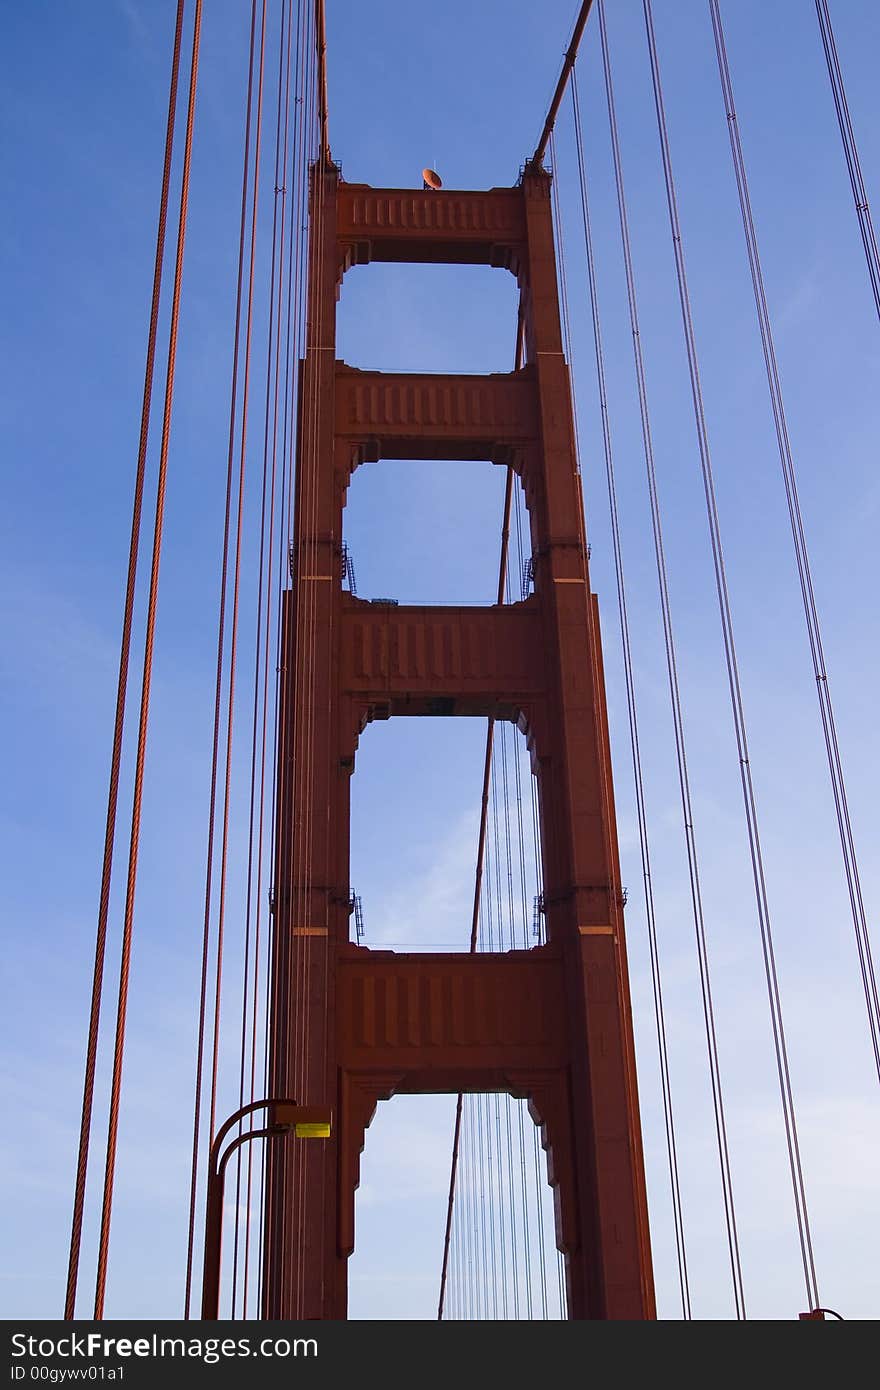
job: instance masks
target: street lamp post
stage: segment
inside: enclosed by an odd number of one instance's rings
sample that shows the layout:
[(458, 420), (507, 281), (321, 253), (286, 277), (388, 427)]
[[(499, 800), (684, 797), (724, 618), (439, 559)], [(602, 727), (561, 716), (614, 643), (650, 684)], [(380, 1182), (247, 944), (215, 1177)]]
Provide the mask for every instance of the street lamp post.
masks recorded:
[[(223, 1206), (225, 1173), (230, 1157), (246, 1143), (261, 1138), (270, 1138), (293, 1132), (299, 1138), (328, 1138), (331, 1131), (331, 1113), (328, 1107), (302, 1107), (289, 1099), (271, 1098), (250, 1103), (233, 1113), (219, 1129), (211, 1146), (206, 1202), (201, 1320), (218, 1320), (220, 1297)], [(239, 1134), (221, 1153), (224, 1141), (232, 1128), (248, 1115), (262, 1109), (268, 1110), (268, 1125)]]

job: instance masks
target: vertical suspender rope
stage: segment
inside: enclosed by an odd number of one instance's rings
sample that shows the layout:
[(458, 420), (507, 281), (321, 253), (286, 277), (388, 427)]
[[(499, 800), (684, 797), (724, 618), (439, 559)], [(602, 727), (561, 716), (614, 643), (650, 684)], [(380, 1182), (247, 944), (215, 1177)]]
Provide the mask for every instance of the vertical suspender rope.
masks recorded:
[[(530, 1118), (535, 1181), (535, 1214), (538, 1256), (538, 1274), (541, 1297), (541, 1314), (543, 1321), (549, 1317), (545, 1241), (544, 1207), (542, 1199), (547, 1195), (537, 1127)], [(523, 911), (524, 948), (528, 948), (529, 914), (524, 847), (525, 827), (522, 805), (522, 775), (519, 758), (514, 761), (518, 807), (518, 826), (520, 845), (520, 874)], [(538, 889), (537, 904), (541, 903), (542, 875), (540, 829), (537, 807), (536, 779), (528, 772), (530, 796), (532, 838), (535, 860), (535, 884)], [(522, 516), (524, 496), (520, 494), (515, 512), (517, 545), (518, 573), (524, 574), (524, 558)], [(539, 944), (541, 917), (539, 912), (536, 923)]]
[(224, 782), (220, 855), (220, 874), (212, 1029), (212, 1046), (208, 1130), (212, 1138), (215, 1126), (219, 1068), (220, 1033), (229, 839), (238, 640), (247, 436), (249, 412), (250, 370), (254, 305), (255, 266), (259, 202), (259, 179), (261, 164), (263, 102), (267, 7), (263, 0), (261, 23), (254, 160), (250, 222), (251, 232), (239, 440), (239, 455), (237, 485), (237, 507), (232, 587), (232, 607), (226, 705), (226, 733), (224, 757)]
[(782, 391), (752, 209), (719, 4), (717, 0), (710, 0), (710, 10), (744, 231), (794, 547), (834, 801), (875, 1064), (880, 1078), (880, 1004), (845, 782), (810, 565)]
[(144, 771), (145, 765), (165, 495), (187, 216), (201, 24), (202, 0), (196, 0), (194, 22), (174, 279), (169, 336), (166, 380), (143, 669), (122, 947), (102, 1210), (97, 1267), (94, 1316), (97, 1321), (103, 1318), (119, 1116), (136, 884)]
[(142, 405), (125, 598), (102, 869), (81, 1120), (64, 1317), (72, 1321), (75, 1311), (92, 1115), (105, 956), (120, 771), (142, 511), (165, 242), (176, 113), (185, 0), (178, 0), (173, 47), (166, 133)]
[[(260, 535), (257, 573), (249, 786), (247, 867), (244, 896), (244, 948), (241, 1011), (239, 1071), (239, 1107), (246, 1103), (246, 1088), (251, 986), (256, 988), (261, 909), (259, 893), (262, 863), (262, 834), (255, 845), (258, 819), (262, 833), (262, 799), (257, 809), (261, 679), (264, 663), (263, 640), (263, 613), (265, 601), (267, 643), (271, 620), (272, 564), (274, 557), (274, 511), (277, 468), (278, 421), (286, 214), (286, 191), (284, 184), (290, 104), (291, 36), (287, 22), (289, 2), (281, 4), (278, 50), (272, 246), (269, 267), (269, 314), (267, 334), (260, 513)], [(239, 1147), (236, 1156), (235, 1204), (231, 1300), (231, 1314), (235, 1317), (239, 1283), (238, 1274), (240, 1237), (242, 1225), (241, 1194), (243, 1153)], [(264, 718), (260, 786), (261, 797), (265, 781), (266, 747)], [(270, 423), (274, 380), (274, 409), (270, 467)], [(250, 1173), (253, 1145), (248, 1145), (245, 1163)], [(251, 978), (251, 954), (254, 958), (253, 982)], [(247, 1245), (243, 1257), (247, 1266)]]
[[(520, 1293), (517, 1209), (517, 1196), (521, 1197), (522, 1215), (522, 1243), (524, 1258), (523, 1272), (526, 1298), (527, 1316), (531, 1319), (531, 1266), (527, 1219), (527, 1204), (525, 1180), (525, 1132), (523, 1124), (522, 1102), (517, 1099), (515, 1106), (518, 1122), (519, 1154), (518, 1172), (520, 1180), (518, 1193), (515, 1183), (513, 1145), (513, 1107), (509, 1093), (505, 1098), (508, 1167), (510, 1230), (511, 1234), (514, 1316), (520, 1318)], [(505, 876), (507, 885), (508, 949), (516, 948), (514, 887), (513, 882), (513, 847), (511, 828), (508, 762), (508, 733), (505, 721), (500, 726), (500, 754), (503, 806)], [(510, 602), (510, 570), (509, 565), (506, 585), (507, 601)], [(513, 758), (517, 757), (516, 733), (513, 733)]]
[(758, 916), (790, 1170), (806, 1290), (811, 1307), (820, 1306), (784, 1030), (763, 861), (728, 588), (727, 583), (692, 314), (689, 295), (655, 37), (651, 0), (643, 0), (644, 12), (662, 160), (694, 410), (728, 680)]
[(871, 215), (842, 73), (827, 0), (816, 0), (816, 9), (831, 86), (866, 259), (872, 292), (878, 315), (880, 318), (880, 254)]
[(684, 715), (678, 677), (676, 648), (670, 601), (640, 327), (608, 38), (603, 0), (598, 0), (599, 29), (616, 189), (643, 446), (646, 469), (672, 717), (696, 946), (722, 1193), (736, 1317), (745, 1318), (745, 1308), (733, 1186), (711, 984), (711, 976), (690, 785)]
[(258, 0), (252, 0), (246, 105), (236, 299), (233, 343), (224, 527), (219, 595), (218, 629), (206, 862), (202, 951), (196, 1070), (194, 1093), (192, 1153), (184, 1306), (184, 1319), (189, 1319), (192, 1295), (196, 1206), (200, 1141), (201, 1103), (209, 958), (217, 778), (218, 774), (223, 657), (225, 649), (225, 617), (229, 548), (238, 371), (247, 216), (256, 22)]
[[(269, 664), (272, 646), (273, 588), (277, 605), (276, 625), (280, 619), (281, 589), (286, 541), (282, 523), (277, 527), (283, 544), (278, 557), (279, 573), (276, 580), (274, 569), (276, 494), (281, 497), (281, 519), (283, 523), (287, 476), (288, 398), (290, 371), (292, 296), (294, 259), (300, 243), (297, 225), (298, 205), (296, 122), (291, 123), (290, 86), (290, 54), (294, 17), (293, 0), (286, 0), (288, 35), (288, 47), (285, 101), (285, 138), (280, 174), (285, 211), (290, 209), (286, 271), (284, 267), (284, 212), (282, 216), (281, 269), (279, 273), (275, 365), (272, 465), (269, 511), (267, 599), (263, 647), (260, 782), (258, 800), (255, 903), (254, 970), (250, 1032), (251, 1040), (249, 1085), (251, 1102), (256, 1098), (257, 1046), (259, 1022), (260, 972), (263, 931), (263, 889), (269, 691)], [(242, 1293), (242, 1316), (247, 1318), (253, 1174), (253, 1146), (248, 1147), (245, 1205), (245, 1251)], [(279, 397), (282, 417), (280, 447), (281, 467), (280, 487), (276, 489)], [(301, 54), (298, 33), (294, 74), (294, 113), (296, 108), (295, 94)], [(277, 748), (277, 720), (272, 731), (273, 748)], [(288, 154), (292, 144), (291, 179), (288, 178)], [(282, 307), (284, 319), (284, 345), (281, 341)], [(283, 307), (285, 276), (287, 284), (286, 303)], [(281, 366), (284, 362), (283, 389)]]
[(595, 357), (618, 604), (618, 611), (623, 659), (634, 785), (636, 801), (661, 1084), (682, 1315), (687, 1321), (691, 1313), (683, 1214), (678, 1162), (658, 937), (651, 866), (646, 803), (625, 579), (602, 339), (576, 68), (571, 76), (571, 90)]
[[(532, 1155), (534, 1174), (534, 1206), (536, 1245), (538, 1257), (538, 1278), (541, 1300), (541, 1317), (545, 1321), (548, 1317), (546, 1266), (542, 1196), (545, 1192), (537, 1127), (528, 1116), (528, 1125), (532, 1138)], [(514, 756), (514, 769), (517, 806), (520, 883), (523, 924), (523, 949), (529, 948), (530, 913), (525, 852), (525, 821), (522, 792), (522, 770), (519, 756)], [(536, 881), (540, 872), (540, 844), (536, 818), (534, 814), (535, 780), (528, 772), (532, 802), (532, 843), (534, 848)], [(524, 559), (522, 529), (522, 494), (515, 511), (517, 550), (517, 574), (524, 575)], [(533, 1318), (531, 1278), (529, 1276), (529, 1317)], [(524, 1209), (525, 1230), (528, 1234), (529, 1222)], [(521, 1121), (525, 1126), (526, 1122), (521, 1103), (520, 1110)], [(527, 1233), (527, 1263), (529, 1258)]]
[[(275, 646), (276, 654), (273, 723), (274, 729), (270, 808), (271, 862), (273, 875), (276, 869), (277, 800), (282, 748), (286, 747), (287, 689), (282, 687), (282, 655), (284, 651), (284, 591), (289, 560), (300, 376), (299, 366), (304, 327), (305, 262), (308, 254), (308, 169), (307, 132), (308, 60), (302, 13), (303, 0), (297, 0), (297, 71), (295, 104), (298, 108), (294, 138), (293, 170), (295, 235), (291, 236), (289, 247), (284, 415), (282, 450), (282, 512), (279, 533), (278, 589)], [(271, 1093), (275, 1084), (270, 1077), (270, 1062), (275, 1061), (271, 1035), (273, 996), (273, 984), (271, 972), (275, 919), (271, 916), (266, 941), (266, 977), (264, 1019), (264, 1094)], [(259, 1230), (260, 1234), (259, 1285), (256, 1307), (262, 1307), (265, 1270), (266, 1198), (274, 1150), (270, 1145), (264, 1152), (260, 1175)]]

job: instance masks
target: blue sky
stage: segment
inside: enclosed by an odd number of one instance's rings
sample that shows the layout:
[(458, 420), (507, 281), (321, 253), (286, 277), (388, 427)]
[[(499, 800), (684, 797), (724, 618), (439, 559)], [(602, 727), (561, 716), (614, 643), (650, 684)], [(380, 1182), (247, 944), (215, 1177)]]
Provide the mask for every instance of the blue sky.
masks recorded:
[[(7, 214), (0, 229), (3, 263), (0, 908), (5, 939), (2, 1303), (6, 1316), (58, 1316), (62, 1298), (174, 6), (170, 0), (42, 1), (6, 8), (0, 93)], [(876, 1316), (878, 1293), (877, 1097), (705, 0), (656, 0), (655, 13), (753, 758), (822, 1300), (849, 1316)], [(244, 0), (212, 0), (206, 9), (174, 422), (108, 1315), (176, 1316), (180, 1307), (247, 21)], [(876, 794), (879, 339), (813, 8), (809, 0), (722, 6), (870, 917), (879, 899)], [(802, 1298), (640, 3), (607, 5), (682, 678), (747, 1292), (753, 1317), (795, 1317)], [(512, 183), (535, 143), (576, 8), (570, 0), (328, 1), (330, 140), (346, 179), (394, 186), (416, 185), (427, 162), (449, 187)], [(699, 1317), (730, 1316), (654, 568), (595, 26), (590, 22), (579, 67), (681, 1149), (685, 1216)], [(484, 731), (470, 721), (368, 729), (353, 783), (353, 884), (364, 900), (368, 941), (453, 946), (467, 940)], [(623, 685), (569, 108), (559, 120), (558, 162), (592, 578), (601, 603), (660, 1314), (676, 1317), (675, 1277)], [(379, 463), (354, 476), (345, 521), (361, 594), (482, 603), (493, 597), (503, 478), (491, 465)], [(352, 1268), (352, 1315), (433, 1316), (451, 1124), (448, 1102), (394, 1101), (377, 1114), (365, 1154)], [(486, 268), (359, 267), (346, 278), (338, 314), (338, 354), (357, 367), (506, 371), (512, 361), (516, 298), (511, 276)], [(870, 197), (876, 206), (880, 155), (875, 89), (880, 14), (863, 0), (833, 0), (833, 15)], [(100, 1073), (92, 1178), (100, 1165), (107, 1073)], [(224, 1050), (226, 1096), (235, 1086), (235, 1039)], [(83, 1288), (94, 1256), (93, 1224), (86, 1237)]]

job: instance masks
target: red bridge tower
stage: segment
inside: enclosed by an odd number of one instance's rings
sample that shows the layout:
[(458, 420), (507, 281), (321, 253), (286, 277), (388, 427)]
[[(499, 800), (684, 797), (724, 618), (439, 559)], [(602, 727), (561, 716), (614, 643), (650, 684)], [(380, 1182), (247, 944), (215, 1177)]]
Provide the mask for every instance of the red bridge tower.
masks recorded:
[[(562, 350), (549, 175), (529, 165), (518, 187), (475, 192), (381, 189), (345, 183), (327, 159), (312, 171), (307, 347), (301, 378), (292, 588), (285, 597), (270, 1041), (270, 1093), (333, 1108), (333, 1136), (327, 1143), (277, 1143), (269, 1153), (263, 1317), (345, 1319), (347, 1310), (347, 1261), (354, 1247), (354, 1200), (364, 1136), (378, 1101), (398, 1093), (505, 1091), (528, 1100), (547, 1151), (571, 1319), (654, 1317), (654, 1298), (598, 615), (589, 582), (568, 370)], [(533, 949), (495, 954), (401, 954), (362, 948), (349, 940), (349, 796), (359, 736), (369, 720), (435, 714), (488, 716), (515, 721), (526, 734), (539, 791), (547, 942)], [(524, 602), (492, 607), (377, 607), (342, 590), (342, 511), (351, 474), (359, 464), (384, 458), (481, 459), (512, 466), (523, 482), (530, 517), (535, 592)], [(373, 261), (486, 264), (513, 272), (520, 286), (526, 357), (520, 371), (491, 375), (402, 375), (354, 370), (335, 358), (335, 304), (346, 269)]]

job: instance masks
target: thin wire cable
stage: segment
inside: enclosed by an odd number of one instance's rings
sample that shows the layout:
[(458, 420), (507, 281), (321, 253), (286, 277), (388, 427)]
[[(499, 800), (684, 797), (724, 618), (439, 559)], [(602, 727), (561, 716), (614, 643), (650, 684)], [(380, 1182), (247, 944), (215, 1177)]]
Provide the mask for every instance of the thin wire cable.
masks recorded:
[(219, 765), (219, 745), (222, 716), (222, 678), (225, 648), (225, 624), (234, 457), (245, 252), (247, 237), (247, 197), (249, 184), (256, 25), (258, 0), (252, 0), (249, 48), (237, 277), (230, 392), (226, 485), (218, 616), (217, 646), (206, 860), (199, 1011), (193, 1113), (193, 1129), (184, 1306), (184, 1321), (190, 1318), (194, 1269), (195, 1222), (198, 1191), (198, 1170), (201, 1135), (201, 1110), (207, 1005), (207, 988), (210, 954), (216, 800)]
[(644, 456), (646, 468), (672, 718), (697, 955), (724, 1214), (736, 1314), (740, 1320), (746, 1316), (733, 1187), (711, 983), (711, 973), (703, 909), (693, 807), (691, 797), (683, 705), (679, 684), (676, 652), (647, 391), (623, 172), (604, 5), (604, 0), (599, 0), (597, 7), (604, 78), (615, 179)]
[(837, 821), (875, 1064), (880, 1078), (880, 1007), (869, 933), (832, 701), (793, 458), (752, 209), (746, 169), (718, 0), (710, 0), (710, 11), (744, 231), (791, 528)]
[(183, 27), (186, 0), (178, 0), (173, 44), (165, 143), (140, 427), (120, 653), (98, 915), (83, 1094), (64, 1316), (65, 1320), (73, 1320), (75, 1313), (90, 1140), (103, 983), (121, 760), (143, 502), (167, 222), (169, 190), (172, 166)]
[[(252, 1101), (255, 1095), (256, 1080), (262, 926), (268, 740), (270, 736), (268, 715), (269, 665), (272, 648), (273, 615), (277, 612), (276, 625), (280, 620), (285, 538), (283, 524), (287, 477), (288, 396), (290, 380), (293, 271), (298, 242), (297, 222), (299, 186), (297, 182), (296, 122), (293, 123), (293, 140), (289, 141), (291, 120), (290, 89), (290, 60), (288, 55), (285, 103), (285, 136), (282, 169), (284, 208), (288, 201), (288, 151), (292, 143), (293, 199), (286, 268), (282, 233), (281, 264), (278, 310), (278, 340), (276, 346), (272, 473), (270, 495), (268, 549), (269, 558), (262, 683), (262, 717), (258, 829), (256, 858), (257, 868), (254, 958), (255, 964), (251, 1026), (250, 1091)], [(243, 1282), (243, 1316), (247, 1318), (253, 1171), (252, 1151), (249, 1147), (245, 1207), (245, 1256)], [(282, 538), (282, 548), (278, 558), (279, 572), (276, 580), (273, 563), (275, 539), (277, 455), (281, 458), (279, 495), (281, 499), (278, 531)], [(284, 321), (285, 346), (281, 349), (280, 330), (285, 278), (287, 287)], [(284, 383), (281, 392), (281, 440), (278, 448), (279, 395), (282, 359), (284, 363)], [(292, 0), (288, 0), (287, 11), (289, 44), (293, 26)], [(272, 748), (277, 750), (277, 722), (271, 729)], [(299, 43), (294, 68), (296, 85), (300, 61)], [(278, 609), (273, 609), (273, 588)]]
[[(489, 927), (489, 952), (504, 950), (501, 893), (498, 815), (498, 800), (496, 786), (494, 747), (491, 774), (491, 796), (493, 827), (493, 838), (490, 853), (489, 893), (487, 897), (487, 916)], [(495, 1121), (495, 1151), (497, 1175), (499, 1264), (501, 1275), (502, 1319), (507, 1320), (509, 1307), (507, 1273), (510, 1262), (507, 1257), (505, 1226), (504, 1222), (505, 1192), (500, 1095), (496, 1092), (493, 1097)], [(493, 909), (498, 940), (492, 938)]]
[[(274, 505), (277, 463), (279, 384), (286, 220), (286, 204), (282, 186), (289, 116), (291, 48), (286, 5), (281, 5), (275, 133), (273, 222), (268, 284), (269, 312), (267, 331), (260, 513), (260, 536), (257, 574), (248, 817), (248, 852), (244, 901), (245, 919), (239, 1062), (239, 1108), (245, 1105), (248, 1068), (248, 1026), (250, 1018), (251, 968), (251, 942), (253, 933), (255, 966), (259, 936), (260, 902), (260, 872), (262, 868), (262, 839), (255, 845), (257, 820), (262, 834), (262, 801), (257, 811), (258, 747), (262, 753), (260, 785), (265, 783), (266, 746), (264, 721), (262, 745), (259, 740), (261, 678), (263, 662), (263, 611), (266, 606), (267, 643), (271, 620)], [(231, 1299), (231, 1313), (234, 1318), (237, 1300), (241, 1226), (242, 1147), (236, 1151), (235, 1205)], [(252, 1161), (252, 1146), (248, 1144), (248, 1172)], [(273, 419), (273, 382), (275, 386)], [(247, 1261), (247, 1244), (243, 1260)]]
[[(526, 1302), (529, 1319), (531, 1315), (531, 1252), (528, 1238), (527, 1209), (525, 1190), (525, 1134), (522, 1115), (522, 1101), (516, 1100), (513, 1104), (508, 1094), (505, 1098), (508, 1168), (510, 1231), (511, 1235), (514, 1317), (520, 1318), (520, 1293), (518, 1237), (522, 1232), (523, 1274), (526, 1292)], [(507, 721), (502, 721), (500, 732), (500, 756), (504, 837), (504, 880), (506, 884), (508, 927), (508, 949), (513, 950), (516, 946), (516, 913), (514, 897), (514, 862), (511, 823), (509, 760), (508, 746), (512, 741), (514, 761), (517, 755), (516, 734), (511, 730), (508, 738)], [(513, 1136), (513, 1113), (514, 1107), (518, 1118), (519, 1166), (520, 1183), (517, 1190), (514, 1175)], [(508, 564), (505, 579), (505, 595), (507, 604), (511, 602), (510, 566)], [(522, 1201), (522, 1222), (517, 1224), (517, 1197)], [(500, 902), (499, 910), (503, 920), (503, 908)]]
[[(520, 1172), (523, 1243), (525, 1271), (526, 1312), (528, 1321), (534, 1319), (534, 1277), (532, 1255), (534, 1246), (530, 1229), (529, 1174), (526, 1161), (527, 1142), (526, 1137), (527, 1117), (531, 1131), (536, 1130), (526, 1113), (526, 1102), (518, 1099), (517, 1106), (519, 1144), (521, 1157)], [(522, 793), (521, 748), (513, 731), (511, 737), (516, 815), (516, 865), (519, 883), (518, 903), (522, 929), (521, 949), (529, 949), (529, 915), (525, 841), (525, 828)], [(515, 509), (517, 556), (517, 574), (522, 576), (524, 572), (520, 494), (517, 493)], [(509, 856), (508, 865), (511, 923), (511, 946), (516, 948), (514, 897), (514, 868)], [(507, 762), (507, 726), (502, 722), (501, 732), (502, 738), (504, 778), (508, 783)], [(539, 1166), (535, 1164), (535, 1185), (541, 1182)], [(510, 601), (510, 584), (508, 567), (508, 601)], [(530, 1156), (538, 1156), (536, 1147)]]
[[(298, 603), (294, 592), (304, 559), (298, 545), (301, 498), (305, 479), (307, 398), (303, 391), (306, 354), (309, 346), (309, 307), (312, 228), (312, 187), (309, 164), (313, 89), (309, 48), (310, 0), (299, 0), (298, 27), (300, 49), (298, 142), (303, 182), (299, 215), (302, 255), (296, 267), (296, 320), (303, 361), (297, 350), (297, 369), (292, 376), (291, 420), (296, 407), (297, 429), (291, 428), (286, 506), (287, 542), (293, 568), (291, 575), (293, 589), (279, 618), (278, 748), (273, 789), (273, 831), (275, 836), (276, 904), (272, 938), (272, 987), (269, 1001), (272, 1012), (270, 1051), (274, 1084), (280, 1076), (286, 1090), (295, 1091), (300, 1081), (297, 1070), (299, 962), (292, 961), (289, 933), (286, 940), (278, 926), (287, 922), (286, 913), (300, 911), (300, 903), (291, 888), (294, 878), (295, 848), (291, 818), (293, 778), (288, 768), (296, 754), (298, 732), (295, 720), (300, 694)], [(270, 1153), (266, 1177), (274, 1204), (264, 1220), (264, 1235), (272, 1238), (269, 1254), (263, 1261), (264, 1275), (273, 1274), (264, 1314), (277, 1317), (286, 1284), (292, 1237), (293, 1204), (297, 1200), (295, 1159), (275, 1165)], [(286, 842), (281, 836), (282, 825), (289, 828)], [(287, 886), (286, 899), (279, 899), (280, 889)], [(276, 808), (275, 798), (278, 791), (284, 794)], [(272, 1217), (274, 1229), (270, 1231), (265, 1223)], [(292, 455), (297, 450), (295, 467)]]
[[(287, 320), (289, 327), (285, 351), (285, 406), (283, 436), (282, 516), (279, 531), (278, 587), (275, 644), (276, 660), (273, 723), (274, 728), (270, 818), (271, 834), (270, 857), (276, 872), (280, 866), (278, 799), (279, 781), (288, 746), (288, 718), (289, 688), (283, 663), (288, 657), (285, 635), (285, 622), (289, 607), (282, 597), (290, 553), (295, 473), (294, 455), (300, 383), (300, 357), (305, 331), (305, 297), (308, 248), (308, 162), (307, 129), (308, 85), (307, 42), (303, 14), (303, 0), (298, 0), (297, 116), (294, 145), (293, 176), (296, 199), (294, 217), (296, 232), (290, 243)], [(277, 1089), (278, 1047), (273, 1025), (273, 1008), (278, 1018), (282, 1007), (277, 997), (281, 982), (277, 972), (273, 975), (272, 962), (277, 958), (276, 919), (273, 913), (266, 942), (266, 968), (264, 1084), (268, 1090)], [(274, 1181), (272, 1165), (274, 1146), (266, 1146), (261, 1167), (260, 1184), (260, 1287), (257, 1305), (265, 1310), (264, 1298), (267, 1254), (266, 1196)]]
[(140, 708), (120, 971), (100, 1234), (97, 1264), (94, 1314), (95, 1321), (103, 1318), (117, 1146), (134, 911), (151, 684), (169, 446), (187, 218), (198, 67), (202, 3), (196, 0), (194, 19), (173, 293), (172, 297), (163, 416), (141, 690)]
[(686, 1321), (691, 1315), (684, 1223), (675, 1128), (656, 913), (653, 888), (647, 814), (625, 575), (601, 327), (576, 66), (571, 75), (572, 104), (597, 380), (618, 605), (618, 613), (623, 660), (632, 763), (643, 880), (665, 1132), (682, 1315)]
[(816, 0), (816, 10), (840, 132), (868, 269), (870, 283), (877, 312), (880, 318), (880, 256), (860, 163), (844, 80), (838, 54), (827, 0)]
[(234, 739), (245, 490), (252, 340), (261, 158), (264, 75), (266, 47), (266, 0), (263, 0), (261, 19), (252, 200), (250, 216), (251, 234), (239, 442), (236, 521), (232, 584), (232, 606), (226, 704), (226, 735), (224, 755), (224, 785), (221, 823), (220, 874), (212, 1030), (212, 1048), (209, 1111), (209, 1135), (214, 1133), (218, 1088), (226, 905), (228, 884), (229, 833), (232, 797), (232, 759)]
[[(477, 951), (479, 916), (482, 898), (482, 887), (489, 803), (489, 790), (492, 765), (495, 719), (490, 716), (487, 725), (475, 876), (475, 883), (469, 952)], [(462, 1094), (459, 1093), (456, 1104), (447, 1213), (438, 1302), (438, 1320), (442, 1320), (445, 1295), (451, 1226), (457, 1173), (462, 1111)], [(503, 506), (497, 604), (503, 604), (507, 577), (511, 511), (513, 495), (514, 469), (508, 465)], [(519, 311), (514, 364), (514, 371), (522, 366), (523, 342), (523, 316)]]
[[(528, 1116), (533, 1139), (535, 1240), (538, 1252), (538, 1276), (542, 1319), (547, 1320), (549, 1316), (544, 1210), (547, 1188), (541, 1155), (538, 1128)], [(525, 858), (525, 832), (520, 761), (518, 757), (515, 761), (516, 789), (520, 850), (520, 874), (523, 903), (523, 946), (528, 949), (530, 921)], [(529, 769), (526, 773), (530, 790), (531, 824), (531, 841), (534, 857), (535, 889), (534, 900), (536, 907), (541, 904), (542, 876), (541, 845), (536, 780)], [(522, 488), (517, 496), (515, 512), (518, 565), (518, 574), (524, 574), (523, 513), (526, 504)], [(541, 926), (543, 919), (539, 910), (537, 916), (537, 944), (541, 944)]]
[(644, 12), (673, 246), (699, 448), (727, 670), (759, 924), (791, 1174), (806, 1289), (811, 1308), (819, 1305), (819, 1299), (783, 1022), (762, 853), (729, 596), (693, 322), (689, 296), (653, 20), (651, 0), (644, 0)]

